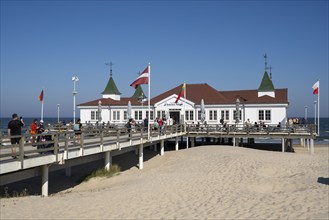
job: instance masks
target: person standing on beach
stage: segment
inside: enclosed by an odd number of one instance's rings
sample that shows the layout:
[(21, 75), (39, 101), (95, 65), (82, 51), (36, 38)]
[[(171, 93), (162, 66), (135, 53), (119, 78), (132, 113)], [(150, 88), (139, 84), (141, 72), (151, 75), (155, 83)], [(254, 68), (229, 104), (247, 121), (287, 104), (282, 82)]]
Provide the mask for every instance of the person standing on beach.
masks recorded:
[(8, 137), (11, 141), (12, 146), (11, 150), (13, 154), (13, 159), (17, 159), (16, 150), (16, 145), (19, 145), (21, 137), (11, 137), (13, 136), (17, 136), (21, 135), (21, 128), (25, 125), (22, 116), (19, 121), (18, 116), (15, 112), (12, 116), (12, 120), (8, 123)]

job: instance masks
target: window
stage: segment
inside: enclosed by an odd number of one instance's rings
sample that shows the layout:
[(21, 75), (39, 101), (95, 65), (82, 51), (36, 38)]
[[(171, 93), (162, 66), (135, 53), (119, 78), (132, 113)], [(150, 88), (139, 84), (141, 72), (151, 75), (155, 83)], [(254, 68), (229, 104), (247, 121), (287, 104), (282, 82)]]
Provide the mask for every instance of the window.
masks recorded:
[(124, 119), (126, 122), (127, 118), (127, 111), (124, 111)]
[[(238, 119), (241, 120), (242, 120), (242, 114), (241, 110), (239, 110), (238, 115)], [(236, 114), (236, 110), (234, 110), (233, 112), (234, 118), (235, 121), (237, 115)]]
[(98, 115), (98, 111), (91, 111), (91, 120), (98, 120), (99, 116)]
[(199, 109), (197, 113), (198, 117), (197, 115), (197, 120), (200, 121), (201, 119), (201, 111)]
[[(157, 111), (157, 118), (161, 118), (165, 116), (165, 111)], [(152, 117), (152, 112), (151, 115)]]
[(135, 111), (135, 120), (142, 120), (142, 111)]
[(221, 118), (222, 118), (226, 121), (230, 120), (229, 119), (229, 110), (221, 110)]
[(270, 121), (271, 119), (271, 110), (259, 110), (259, 115), (258, 119), (261, 121)]
[(271, 110), (265, 110), (265, 120), (266, 120), (270, 121), (271, 119)]
[(194, 111), (192, 110), (188, 111), (185, 111), (185, 120), (190, 121), (188, 120), (193, 121), (194, 119)]
[(209, 110), (209, 120), (213, 121), (213, 120), (217, 121), (217, 110)]
[(91, 111), (91, 120), (96, 120), (95, 113), (95, 111)]
[(113, 111), (113, 121), (119, 121), (120, 119), (120, 111)]
[[(154, 118), (153, 115), (154, 117), (154, 112), (152, 111), (151, 110), (150, 119), (151, 120), (155, 119)], [(146, 113), (146, 118), (148, 118), (148, 110)]]

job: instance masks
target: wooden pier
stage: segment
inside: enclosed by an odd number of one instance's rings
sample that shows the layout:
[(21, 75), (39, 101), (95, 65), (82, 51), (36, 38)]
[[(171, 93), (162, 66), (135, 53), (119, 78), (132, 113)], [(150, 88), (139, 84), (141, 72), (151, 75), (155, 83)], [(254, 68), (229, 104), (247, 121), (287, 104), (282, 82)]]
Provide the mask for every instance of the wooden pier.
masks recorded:
[[(69, 129), (64, 131), (51, 131), (46, 134), (42, 134), (34, 135), (35, 138), (47, 135), (49, 138), (43, 141), (31, 143), (31, 135), (27, 135), (19, 136), (20, 140), (19, 146), (12, 146), (6, 136), (2, 135), (0, 137), (1, 146), (0, 151), (0, 186), (37, 176), (42, 176), (42, 196), (48, 196), (48, 178), (49, 172), (65, 169), (65, 175), (71, 176), (71, 167), (82, 164), (102, 159), (104, 160), (104, 167), (109, 170), (112, 163), (112, 157), (118, 155), (131, 151), (135, 151), (139, 159), (138, 165), (139, 169), (143, 169), (143, 149), (146, 147), (160, 145), (160, 155), (164, 155), (164, 142), (170, 140), (175, 142), (175, 150), (179, 149), (179, 140), (185, 138), (186, 148), (195, 146), (195, 138), (206, 138), (230, 140), (233, 146), (238, 146), (245, 139), (271, 138), (281, 140), (283, 153), (288, 145), (292, 145), (292, 139), (300, 139), (302, 143), (310, 149), (310, 153), (314, 154), (314, 140), (317, 136), (314, 132), (314, 126), (297, 126), (289, 128), (277, 128), (269, 126), (266, 128), (258, 128), (232, 125), (227, 127), (220, 125), (211, 125), (199, 127), (191, 125), (174, 125), (172, 126), (166, 126), (164, 129), (152, 130), (149, 138), (145, 128), (137, 128), (133, 129), (128, 133), (126, 128), (114, 129), (116, 128), (102, 128), (84, 129), (81, 135), (81, 139), (78, 144), (73, 130)], [(18, 156), (16, 159), (12, 158), (13, 155), (11, 151), (11, 147), (16, 147)]]

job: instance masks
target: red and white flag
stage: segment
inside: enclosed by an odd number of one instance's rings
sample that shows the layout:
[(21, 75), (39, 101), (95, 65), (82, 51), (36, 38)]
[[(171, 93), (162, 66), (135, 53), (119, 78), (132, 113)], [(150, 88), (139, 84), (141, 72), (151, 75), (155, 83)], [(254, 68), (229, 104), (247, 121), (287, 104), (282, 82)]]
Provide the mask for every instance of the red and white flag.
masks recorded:
[(313, 92), (313, 94), (318, 94), (319, 92), (319, 81), (318, 81), (312, 86)]
[(180, 100), (181, 96), (184, 96), (185, 90), (185, 82), (182, 86), (180, 93), (179, 93), (177, 98), (176, 99), (175, 103), (176, 103)]
[(39, 101), (42, 102), (43, 100), (43, 90), (42, 90), (39, 96)]
[(143, 84), (148, 84), (149, 82), (149, 66), (145, 68), (145, 69), (139, 76), (130, 86), (135, 87), (133, 88), (137, 88), (138, 85)]

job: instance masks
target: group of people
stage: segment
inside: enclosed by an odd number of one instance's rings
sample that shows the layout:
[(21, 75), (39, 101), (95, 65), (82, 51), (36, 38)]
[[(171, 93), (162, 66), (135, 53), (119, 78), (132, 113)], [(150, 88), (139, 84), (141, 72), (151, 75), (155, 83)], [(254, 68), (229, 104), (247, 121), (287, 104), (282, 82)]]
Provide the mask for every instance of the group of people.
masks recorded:
[[(17, 113), (13, 113), (15, 114), (12, 114), (12, 119), (9, 121), (8, 126), (8, 137), (10, 140), (12, 146), (11, 150), (13, 155), (12, 156), (13, 159), (16, 159), (17, 157), (16, 147), (20, 144), (21, 137), (18, 137), (22, 135), (22, 129), (25, 125), (23, 118), (23, 117), (18, 118), (18, 117)], [(35, 134), (40, 134), (44, 132), (45, 130), (44, 124), (43, 123), (43, 119), (42, 121), (41, 119), (39, 124), (37, 119), (34, 119), (32, 123), (30, 125), (30, 133), (32, 136), (32, 141), (31, 139), (32, 144), (37, 142), (40, 140), (40, 136), (37, 137), (37, 140)]]

